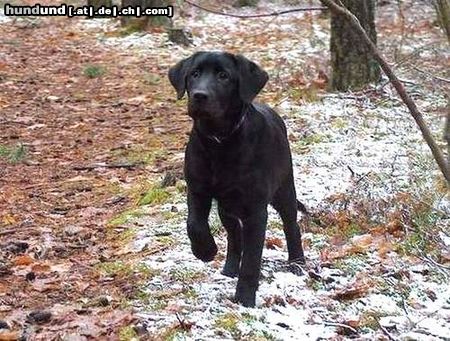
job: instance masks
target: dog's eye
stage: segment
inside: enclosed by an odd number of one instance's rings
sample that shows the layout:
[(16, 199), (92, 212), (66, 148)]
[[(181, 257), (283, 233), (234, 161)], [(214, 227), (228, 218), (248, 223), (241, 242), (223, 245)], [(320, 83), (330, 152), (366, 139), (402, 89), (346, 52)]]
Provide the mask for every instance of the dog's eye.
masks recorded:
[(197, 69), (193, 70), (191, 73), (191, 77), (196, 78), (200, 76), (200, 71)]
[(222, 71), (218, 73), (217, 76), (219, 80), (228, 80), (229, 78), (229, 77), (228, 73), (227, 73), (223, 71)]

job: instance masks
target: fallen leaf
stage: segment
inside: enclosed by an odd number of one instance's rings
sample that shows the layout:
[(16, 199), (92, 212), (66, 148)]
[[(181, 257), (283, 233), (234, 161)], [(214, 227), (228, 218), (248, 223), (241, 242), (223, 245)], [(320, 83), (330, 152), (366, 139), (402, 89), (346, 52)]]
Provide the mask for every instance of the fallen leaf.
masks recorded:
[(52, 290), (56, 290), (59, 289), (59, 285), (57, 283), (54, 279), (40, 279), (42, 280), (36, 279), (32, 284), (33, 289), (39, 292), (44, 292)]
[(355, 284), (337, 291), (334, 293), (333, 298), (337, 299), (338, 300), (350, 300), (361, 297), (365, 296), (367, 294), (370, 287), (368, 283), (355, 283)]
[(281, 239), (277, 237), (268, 237), (266, 241), (266, 246), (268, 249), (272, 249), (281, 248), (283, 247), (283, 243)]
[(17, 266), (24, 266), (32, 264), (34, 261), (34, 259), (29, 255), (23, 255), (16, 257), (13, 262), (14, 265)]
[(19, 332), (13, 331), (0, 331), (0, 341), (7, 341), (14, 340), (18, 340), (20, 336)]
[(46, 264), (36, 263), (31, 268), (32, 272), (39, 273), (48, 272), (52, 269), (51, 268), (50, 266)]
[(15, 217), (9, 214), (7, 214), (2, 217), (2, 221), (3, 225), (13, 225), (17, 223), (17, 220), (14, 218)]
[(440, 262), (442, 263), (446, 263), (450, 262), (450, 250), (446, 249), (445, 249), (441, 251), (440, 255), (439, 259), (440, 257)]
[(354, 318), (350, 318), (344, 321), (344, 324), (346, 324), (355, 329), (359, 328), (360, 324), (360, 319), (356, 317)]
[(368, 234), (363, 234), (365, 235), (360, 235), (354, 236), (351, 240), (353, 244), (361, 248), (363, 248), (365, 249), (371, 246), (373, 241), (373, 239), (372, 235)]

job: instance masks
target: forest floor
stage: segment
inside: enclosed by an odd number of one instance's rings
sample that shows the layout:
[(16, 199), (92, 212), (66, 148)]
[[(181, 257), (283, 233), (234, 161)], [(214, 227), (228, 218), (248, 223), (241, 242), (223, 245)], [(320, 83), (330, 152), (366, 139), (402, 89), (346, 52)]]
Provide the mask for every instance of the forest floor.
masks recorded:
[[(326, 92), (329, 75), (329, 20), (316, 12), (243, 20), (210, 14), (185, 4), (173, 22), (192, 31), (194, 46), (186, 47), (171, 44), (163, 30), (135, 33), (120, 29), (118, 19), (14, 18), (0, 16), (0, 340), (30, 339), (35, 340), (140, 339), (246, 339), (250, 340), (323, 339), (450, 340), (450, 200), (444, 182), (414, 122), (386, 80), (362, 91), (341, 94)], [(215, 261), (205, 264), (193, 257), (185, 231), (186, 211), (185, 183), (182, 178), (183, 151), (191, 124), (185, 112), (186, 100), (177, 102), (166, 75), (169, 67), (194, 51), (214, 49), (242, 53), (267, 69), (271, 79), (258, 99), (277, 108), (289, 128), (298, 197), (309, 209), (312, 216), (300, 218), (307, 261), (302, 277), (282, 270), (287, 255), (280, 220), (271, 209), (256, 308), (243, 308), (232, 301), (236, 280), (220, 275), (225, 249), (225, 234), (214, 211), (210, 222), (220, 249)], [(378, 45), (419, 106), (440, 145), (450, 91), (450, 50), (436, 23), (433, 8), (422, 1), (386, 1), (377, 13)], [(256, 8), (235, 9), (223, 3), (220, 8), (245, 13), (264, 13), (296, 6), (264, 1)]]

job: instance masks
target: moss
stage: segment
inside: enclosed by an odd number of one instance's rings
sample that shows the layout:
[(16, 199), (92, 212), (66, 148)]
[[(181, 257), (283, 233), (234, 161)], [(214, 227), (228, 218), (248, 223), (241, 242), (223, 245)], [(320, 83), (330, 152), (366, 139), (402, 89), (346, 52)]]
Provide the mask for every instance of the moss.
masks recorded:
[(120, 226), (125, 224), (130, 221), (129, 220), (133, 218), (137, 218), (143, 216), (144, 214), (141, 210), (132, 209), (123, 212), (118, 215), (110, 220), (107, 224), (107, 225), (111, 227), (115, 227)]
[[(212, 235), (215, 236), (219, 235), (222, 230), (222, 223), (218, 214), (217, 213), (217, 209), (214, 209), (213, 207), (213, 211), (209, 219), (210, 230)], [(215, 206), (217, 206), (216, 203)]]
[(111, 152), (113, 158), (118, 162), (141, 163), (145, 165), (151, 165), (156, 161), (165, 159), (167, 152), (163, 148), (164, 144), (158, 137), (154, 137), (145, 145), (133, 145), (132, 147), (116, 149)]
[(120, 242), (127, 243), (132, 241), (135, 237), (137, 232), (136, 229), (132, 228), (127, 228), (119, 234), (118, 239)]
[(176, 242), (176, 240), (171, 236), (159, 236), (155, 239), (161, 244), (167, 246), (171, 246), (175, 244)]
[(144, 73), (143, 76), (143, 83), (147, 85), (157, 85), (161, 83), (161, 78), (159, 75), (150, 73)]
[(22, 144), (18, 144), (14, 147), (10, 147), (0, 144), (0, 159), (3, 158), (7, 160), (9, 162), (15, 164), (13, 163), (18, 163), (24, 160), (26, 156), (27, 151), (26, 147)]
[(151, 278), (160, 273), (160, 271), (155, 269), (151, 268), (144, 264), (132, 264), (126, 263), (122, 261), (112, 261), (110, 262), (103, 262), (96, 265), (97, 270), (104, 274), (109, 276), (118, 277), (122, 278), (129, 277), (134, 274), (139, 274), (139, 278), (143, 280), (147, 280)]
[(105, 67), (97, 65), (88, 65), (84, 68), (83, 73), (84, 75), (89, 78), (96, 78), (104, 75), (106, 71)]
[(188, 299), (194, 300), (194, 299), (198, 298), (198, 294), (195, 290), (194, 288), (188, 288), (183, 292), (184, 296)]
[(293, 100), (296, 101), (311, 102), (315, 102), (319, 100), (317, 87), (313, 86), (310, 86), (306, 88), (292, 88), (289, 93), (289, 97)]
[(380, 326), (379, 323), (380, 318), (382, 317), (389, 316), (386, 313), (372, 310), (370, 310), (362, 313), (360, 317), (360, 328), (365, 329), (378, 330)]
[(342, 229), (342, 233), (345, 237), (349, 239), (357, 235), (359, 235), (364, 232), (363, 231), (361, 227), (357, 224), (355, 223), (351, 223)]
[(205, 275), (203, 272), (192, 269), (184, 268), (181, 267), (171, 270), (170, 275), (171, 280), (181, 282), (186, 284), (193, 283), (197, 280), (198, 280), (204, 277)]
[(283, 224), (281, 222), (277, 221), (270, 221), (268, 224), (268, 229), (272, 230), (276, 230), (281, 231), (283, 230)]
[(119, 277), (125, 277), (129, 276), (133, 273), (133, 269), (131, 265), (124, 263), (121, 261), (112, 261), (110, 262), (105, 262), (101, 263), (96, 266), (98, 270), (106, 275), (110, 276)]
[(187, 187), (186, 182), (184, 180), (180, 180), (176, 182), (175, 187), (177, 191), (177, 192), (182, 194), (186, 193)]
[(134, 327), (132, 326), (124, 326), (126, 327), (122, 327), (119, 331), (119, 340), (122, 341), (127, 341), (138, 340), (138, 336)]
[(309, 151), (310, 146), (320, 143), (325, 142), (329, 137), (325, 135), (321, 134), (312, 134), (306, 136), (302, 138), (292, 146), (293, 151), (299, 153), (306, 152), (304, 151)]
[(165, 211), (161, 212), (161, 214), (165, 220), (171, 220), (175, 218), (179, 215), (179, 212), (178, 212)]
[(170, 193), (166, 190), (157, 186), (153, 186), (155, 187), (150, 188), (147, 192), (143, 194), (141, 198), (139, 199), (138, 204), (139, 206), (146, 205), (162, 204), (163, 203), (170, 197)]
[[(412, 223), (411, 228), (407, 231), (405, 239), (397, 244), (397, 251), (403, 255), (417, 255), (423, 253), (427, 254), (429, 256), (438, 256), (440, 252), (440, 249), (435, 238), (433, 238), (437, 233), (437, 229), (436, 227), (438, 222), (441, 218), (439, 214), (431, 208), (434, 198), (430, 198), (422, 197), (424, 204), (419, 203), (416, 207), (413, 208), (411, 219)], [(426, 203), (430, 201), (430, 205)]]
[(242, 316), (242, 320), (247, 323), (252, 323), (256, 321), (257, 321), (257, 317), (254, 316), (248, 313), (244, 312), (241, 316)]
[(331, 126), (336, 129), (343, 129), (347, 127), (348, 127), (348, 123), (344, 120), (342, 118), (338, 117), (339, 118), (336, 118), (332, 121)]
[(238, 338), (241, 334), (238, 327), (238, 323), (240, 319), (240, 316), (234, 313), (225, 313), (225, 314), (218, 316), (215, 321), (214, 324), (215, 327), (226, 331), (230, 333), (233, 337)]
[(141, 263), (134, 266), (134, 272), (136, 272), (140, 274), (143, 279), (149, 279), (155, 276), (160, 274), (160, 270), (159, 270), (152, 268), (145, 264), (144, 264)]

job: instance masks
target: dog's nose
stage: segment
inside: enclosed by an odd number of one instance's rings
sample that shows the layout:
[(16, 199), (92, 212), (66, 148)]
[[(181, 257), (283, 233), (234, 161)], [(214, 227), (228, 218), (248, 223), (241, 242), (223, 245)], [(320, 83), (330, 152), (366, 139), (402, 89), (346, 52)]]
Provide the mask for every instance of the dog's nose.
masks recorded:
[(193, 98), (198, 101), (206, 101), (208, 98), (208, 94), (204, 91), (195, 91), (193, 94)]

